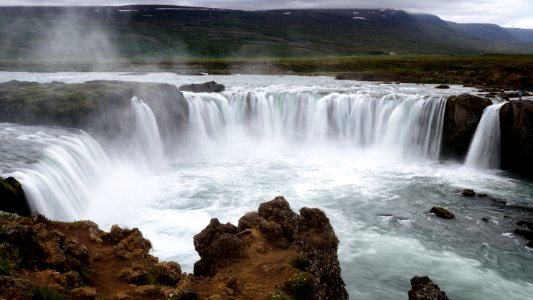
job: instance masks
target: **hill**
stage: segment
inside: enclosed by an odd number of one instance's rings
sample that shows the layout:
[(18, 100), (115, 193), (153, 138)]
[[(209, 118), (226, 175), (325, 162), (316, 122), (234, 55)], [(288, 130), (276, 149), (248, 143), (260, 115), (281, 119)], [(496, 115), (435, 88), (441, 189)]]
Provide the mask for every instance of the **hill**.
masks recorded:
[[(448, 23), (435, 16), (410, 14), (400, 10), (380, 9), (333, 9), (245, 11), (194, 7), (134, 5), (115, 7), (0, 7), (0, 34), (2, 41), (0, 52), (0, 59), (27, 58), (49, 58), (86, 57), (91, 58), (188, 56), (201, 57), (277, 57), (376, 54), (466, 54), (489, 53), (529, 53), (533, 48), (509, 34), (504, 38), (497, 36), (493, 39), (466, 25)], [(492, 25), (497, 32), (501, 27)]]

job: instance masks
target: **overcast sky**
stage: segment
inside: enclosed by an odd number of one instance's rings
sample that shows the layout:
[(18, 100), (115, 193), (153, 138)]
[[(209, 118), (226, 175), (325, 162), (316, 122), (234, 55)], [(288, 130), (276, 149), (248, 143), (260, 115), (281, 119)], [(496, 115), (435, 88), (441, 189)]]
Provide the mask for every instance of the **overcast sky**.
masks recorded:
[(401, 9), (411, 12), (428, 13), (435, 14), (445, 20), (466, 23), (492, 23), (507, 27), (533, 28), (533, 0), (158, 0), (154, 1), (148, 0), (27, 0), (0, 0), (0, 5), (115, 5), (138, 4), (166, 4), (190, 6), (201, 6), (217, 8), (224, 8), (250, 10), (297, 8), (384, 8)]

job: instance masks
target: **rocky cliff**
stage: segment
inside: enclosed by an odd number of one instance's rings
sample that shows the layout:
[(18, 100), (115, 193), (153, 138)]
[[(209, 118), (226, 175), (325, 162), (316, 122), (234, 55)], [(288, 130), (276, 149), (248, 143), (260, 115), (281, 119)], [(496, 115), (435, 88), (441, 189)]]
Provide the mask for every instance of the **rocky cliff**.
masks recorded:
[(488, 106), (492, 104), (491, 100), (468, 94), (462, 94), (457, 96), (450, 96), (447, 101), (445, 110), (441, 156), (447, 158), (463, 159), (466, 155), (471, 142), (482, 115), (484, 109)]
[(156, 115), (162, 135), (175, 135), (179, 129), (187, 124), (188, 114), (188, 105), (181, 92), (174, 85), (159, 83), (150, 83), (111, 81), (93, 81), (77, 84), (67, 84), (60, 82), (45, 83), (11, 81), (0, 84), (0, 122), (10, 122), (26, 124), (53, 125), (83, 129), (92, 134), (102, 135), (113, 138), (119, 135), (129, 134), (132, 127), (131, 108), (131, 97), (136, 96), (144, 100), (150, 107)]
[(510, 101), (501, 107), (500, 112), (501, 144), (501, 168), (509, 170), (528, 177), (533, 178), (533, 101)]
[(0, 213), (0, 298), (17, 299), (246, 299), (348, 299), (337, 256), (338, 240), (324, 212), (318, 209), (302, 208), (299, 215), (292, 211), (287, 201), (281, 196), (262, 204), (257, 212), (248, 213), (239, 220), (239, 225), (222, 224), (214, 218), (207, 227), (194, 237), (194, 245), (201, 258), (195, 265), (193, 274), (182, 273), (180, 265), (174, 262), (161, 262), (150, 254), (151, 244), (138, 229), (124, 229), (114, 225), (109, 232), (103, 232), (91, 221), (81, 221), (69, 223), (51, 221), (40, 215), (25, 217), (4, 213)]

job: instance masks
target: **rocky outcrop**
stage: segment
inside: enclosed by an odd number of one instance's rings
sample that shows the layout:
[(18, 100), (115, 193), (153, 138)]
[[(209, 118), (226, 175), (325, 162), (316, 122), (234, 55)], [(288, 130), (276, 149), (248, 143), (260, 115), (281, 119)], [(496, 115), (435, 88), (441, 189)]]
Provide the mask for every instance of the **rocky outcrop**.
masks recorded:
[(445, 292), (441, 291), (438, 285), (434, 284), (429, 277), (425, 276), (421, 277), (416, 276), (411, 279), (411, 290), (408, 292), (409, 300), (449, 300)]
[[(203, 275), (220, 276), (230, 269), (234, 269), (244, 261), (252, 269), (256, 268), (252, 266), (262, 259), (258, 257), (277, 257), (273, 261), (280, 260), (286, 266), (295, 261), (305, 261), (305, 263), (292, 263), (302, 269), (294, 267), (284, 270), (272, 271), (278, 274), (269, 274), (276, 276), (281, 290), (275, 291), (275, 285), (271, 285), (270, 292), (290, 295), (298, 299), (347, 299), (348, 295), (343, 281), (340, 275), (340, 267), (337, 255), (338, 240), (326, 215), (320, 209), (302, 208), (299, 215), (292, 211), (287, 201), (282, 197), (276, 197), (274, 200), (261, 204), (257, 212), (248, 213), (239, 220), (238, 228), (230, 224), (221, 225), (216, 218), (199, 234), (195, 236), (194, 241), (195, 247), (202, 259), (195, 265), (195, 275)], [(242, 297), (258, 297), (265, 298), (269, 294), (255, 294), (246, 291), (244, 286), (238, 288)], [(242, 280), (238, 273), (236, 277), (237, 287)], [(221, 257), (222, 252), (227, 252), (227, 257)], [(264, 268), (260, 264), (257, 268)]]
[(502, 106), (500, 109), (501, 148), (501, 168), (532, 178), (533, 178), (533, 101), (510, 101)]
[(463, 192), (462, 190), (461, 195), (465, 196), (466, 197), (474, 197), (475, 195), (475, 191), (471, 189), (463, 189)]
[(112, 138), (129, 133), (132, 127), (131, 108), (131, 97), (136, 96), (144, 100), (151, 108), (156, 116), (162, 135), (175, 135), (179, 129), (187, 124), (188, 112), (188, 105), (182, 94), (174, 85), (159, 83), (152, 83), (109, 81), (91, 81), (79, 84), (68, 84), (57, 82), (41, 84), (34, 82), (9, 81), (0, 84), (0, 122), (9, 122), (40, 125), (53, 125), (78, 128), (97, 134)]
[(31, 210), (26, 200), (24, 192), (20, 183), (16, 179), (12, 177), (5, 178), (0, 177), (0, 211), (15, 213), (22, 216), (28, 216), (31, 214)]
[(482, 115), (484, 109), (488, 106), (492, 104), (492, 101), (486, 98), (482, 98), (468, 94), (462, 94), (457, 96), (450, 96), (447, 101), (444, 119), (441, 154), (442, 157), (463, 159), (466, 155), (470, 144)]
[(174, 262), (160, 262), (149, 253), (151, 246), (150, 242), (144, 238), (138, 229), (123, 229), (114, 225), (110, 234), (102, 231), (91, 221), (82, 221), (70, 223), (52, 222), (40, 215), (25, 217), (3, 214), (0, 218), (0, 284), (0, 297), (6, 297), (10, 299), (62, 299), (68, 296), (69, 299), (97, 299), (101, 298), (112, 299), (168, 299), (168, 295), (178, 293), (176, 286), (184, 277), (178, 264)]
[(219, 84), (214, 81), (209, 81), (211, 82), (207, 82), (199, 84), (193, 84), (183, 85), (179, 87), (180, 92), (181, 91), (186, 91), (198, 93), (219, 93), (224, 91), (225, 90), (225, 86), (223, 84)]
[(194, 266), (194, 275), (182, 273), (180, 265), (175, 262), (161, 262), (150, 254), (151, 244), (137, 228), (127, 229), (113, 225), (108, 233), (101, 231), (91, 220), (68, 223), (50, 221), (40, 215), (22, 217), (12, 214), (0, 214), (0, 297), (23, 299), (61, 298), (78, 299), (265, 299), (340, 299), (348, 299), (337, 256), (338, 240), (326, 215), (319, 209), (302, 208), (299, 214), (294, 213), (283, 196), (260, 205), (258, 212), (248, 213), (239, 220), (239, 226), (221, 223), (214, 218), (207, 227), (194, 237), (194, 245), (201, 258)]

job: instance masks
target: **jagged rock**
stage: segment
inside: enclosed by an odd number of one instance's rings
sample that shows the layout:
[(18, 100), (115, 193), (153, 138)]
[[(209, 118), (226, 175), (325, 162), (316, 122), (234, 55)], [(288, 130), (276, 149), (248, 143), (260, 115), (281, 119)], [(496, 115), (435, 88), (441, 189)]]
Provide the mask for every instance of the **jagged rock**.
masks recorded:
[(484, 198), (488, 197), (488, 194), (480, 193), (478, 194), (479, 198)]
[(40, 285), (45, 285), (57, 291), (60, 291), (67, 287), (67, 280), (62, 274), (57, 271), (48, 269), (43, 271), (38, 272), (35, 274), (35, 278), (36, 282)]
[(78, 272), (74, 271), (70, 270), (72, 271), (68, 271), (62, 274), (66, 281), (68, 287), (72, 289), (75, 288), (79, 287), (79, 286), (81, 282), (81, 278)]
[[(237, 234), (231, 224), (220, 225), (217, 220), (208, 226), (216, 228), (223, 226), (229, 226), (231, 233), (226, 233), (245, 240), (245, 247), (253, 244), (252, 240), (257, 239), (256, 235), (258, 231), (261, 237), (267, 242), (267, 248), (278, 249), (292, 249), (296, 251), (292, 257), (288, 258), (288, 263), (299, 253), (306, 258), (306, 274), (297, 269), (294, 277), (285, 282), (284, 287), (287, 293), (299, 299), (294, 293), (303, 293), (307, 299), (349, 299), (346, 291), (344, 282), (340, 275), (340, 266), (337, 255), (337, 250), (339, 242), (325, 213), (318, 209), (302, 208), (299, 215), (293, 212), (285, 198), (281, 196), (259, 205), (258, 213), (248, 213), (240, 219), (238, 229), (242, 231)], [(229, 287), (234, 293), (238, 290), (233, 287)], [(252, 251), (255, 255), (259, 255), (256, 251)], [(291, 287), (297, 288), (294, 291)]]
[(188, 91), (198, 93), (217, 93), (222, 92), (225, 90), (225, 86), (223, 84), (219, 84), (214, 81), (209, 81), (211, 82), (207, 82), (199, 84), (193, 84), (183, 85), (179, 87), (180, 92), (181, 91)]
[(461, 193), (461, 195), (468, 197), (472, 197), (476, 195), (475, 194), (474, 190), (470, 189), (464, 189)]
[(501, 147), (501, 168), (532, 178), (533, 178), (533, 101), (510, 101), (503, 105), (500, 110)]
[(28, 216), (31, 214), (31, 210), (27, 202), (24, 192), (20, 183), (16, 179), (12, 177), (5, 178), (0, 177), (0, 211), (15, 213), (22, 216)]
[(435, 87), (437, 89), (448, 89), (451, 87), (448, 85), (442, 84)]
[(237, 227), (229, 223), (225, 224), (221, 224), (218, 219), (214, 218), (207, 227), (193, 238), (195, 248), (201, 258), (199, 261), (194, 264), (194, 274), (199, 275), (212, 274), (217, 268), (225, 265), (232, 261), (235, 258), (244, 255), (244, 248), (243, 241), (237, 237)]
[(433, 207), (430, 211), (430, 213), (434, 213), (437, 216), (441, 218), (447, 219), (451, 219), (455, 218), (453, 214), (446, 209), (442, 207)]
[(160, 262), (155, 266), (155, 270), (153, 270), (157, 277), (156, 279), (157, 283), (172, 286), (176, 285), (180, 280), (182, 275), (181, 272), (181, 267), (178, 263), (174, 262)]
[(13, 299), (28, 300), (32, 299), (32, 284), (29, 280), (25, 279), (8, 276), (0, 276), (0, 296), (3, 299)]
[(409, 300), (449, 300), (445, 292), (441, 291), (439, 287), (430, 280), (428, 276), (420, 277), (416, 276), (411, 279), (411, 290), (408, 292)]
[(78, 288), (72, 289), (70, 292), (70, 299), (88, 300), (97, 299), (98, 295), (96, 289), (88, 287), (80, 287)]
[(531, 230), (533, 230), (533, 221), (520, 221), (516, 223), (518, 224), (516, 225), (521, 226), (525, 226), (529, 228)]
[(448, 97), (446, 104), (442, 137), (442, 143), (441, 156), (446, 157), (459, 158), (461, 159), (465, 157), (474, 134), (483, 112), (486, 107), (492, 104), (491, 99), (483, 98), (468, 94), (460, 94), (462, 95)]

